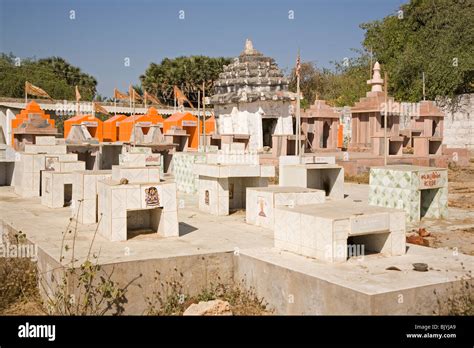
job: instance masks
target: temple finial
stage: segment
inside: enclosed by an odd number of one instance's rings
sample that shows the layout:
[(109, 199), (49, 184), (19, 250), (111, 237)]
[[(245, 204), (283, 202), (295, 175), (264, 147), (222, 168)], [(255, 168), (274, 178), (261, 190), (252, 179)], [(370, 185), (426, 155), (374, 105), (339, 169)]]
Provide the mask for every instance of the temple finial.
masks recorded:
[(384, 81), (381, 77), (380, 70), (381, 70), (379, 62), (378, 61), (374, 63), (373, 71), (373, 75), (372, 79), (367, 81), (367, 84), (371, 85), (371, 91), (374, 92), (382, 92), (383, 90), (382, 86), (384, 82)]

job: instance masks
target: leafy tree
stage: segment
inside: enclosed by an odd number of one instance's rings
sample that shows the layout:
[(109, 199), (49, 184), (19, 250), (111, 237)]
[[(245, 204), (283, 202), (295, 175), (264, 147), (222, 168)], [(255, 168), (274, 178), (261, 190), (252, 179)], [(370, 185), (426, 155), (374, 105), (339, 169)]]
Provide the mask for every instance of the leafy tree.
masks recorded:
[(362, 24), (361, 28), (366, 30), (364, 42), (364, 47), (372, 49), (376, 58), (389, 73), (390, 90), (398, 100), (417, 101), (422, 98), (422, 73), (425, 73), (427, 98), (433, 99), (439, 96), (452, 96), (464, 93), (474, 93), (474, 2), (466, 0), (413, 0), (402, 6), (397, 13), (380, 20)]
[(0, 95), (15, 98), (23, 98), (25, 81), (28, 81), (37, 86), (43, 89), (54, 99), (63, 100), (61, 99), (75, 100), (75, 85), (78, 85), (83, 100), (91, 100), (96, 92), (97, 81), (92, 76), (82, 73), (80, 69), (71, 65), (61, 58), (56, 57), (43, 59), (37, 61), (30, 58), (22, 59), (20, 64), (16, 64), (15, 57), (12, 53), (8, 54), (1, 53), (0, 56)]
[(353, 106), (356, 101), (365, 96), (369, 88), (366, 81), (371, 78), (370, 73), (371, 72), (370, 65), (370, 56), (365, 52), (359, 50), (357, 56), (339, 61), (333, 61), (334, 69), (331, 73), (325, 99), (329, 100), (329, 103), (335, 106)]
[[(330, 105), (339, 106), (352, 105), (362, 97), (363, 97), (368, 89), (366, 82), (369, 78), (370, 74), (370, 59), (367, 52), (357, 51), (358, 56), (340, 61), (332, 62), (333, 67), (330, 69), (320, 69), (312, 62), (304, 62), (301, 64), (300, 77), (300, 88), (304, 97), (301, 102), (301, 108), (307, 108), (313, 104), (316, 98), (326, 100)], [(290, 75), (290, 82), (289, 89), (296, 92), (296, 78), (294, 68)]]
[(145, 74), (140, 76), (142, 86), (147, 92), (155, 95), (165, 104), (172, 105), (174, 101), (173, 96), (173, 86), (176, 85), (183, 91), (191, 102), (196, 103), (198, 98), (198, 90), (201, 89), (202, 83), (205, 82), (206, 92), (207, 96), (211, 94), (214, 81), (218, 78), (219, 73), (223, 71), (223, 66), (231, 63), (231, 59), (221, 57), (215, 58), (204, 56), (191, 56), (187, 57), (183, 56), (172, 59), (168, 58), (164, 58), (160, 64), (151, 63), (145, 72)]
[[(318, 69), (314, 62), (302, 62), (300, 69), (300, 89), (303, 95), (303, 99), (301, 101), (301, 108), (308, 108), (314, 101), (317, 96), (320, 100), (325, 96), (329, 78), (328, 71)], [(297, 82), (295, 71), (295, 68), (293, 68), (290, 75), (290, 79), (289, 90), (296, 92), (297, 88), (296, 84)]]

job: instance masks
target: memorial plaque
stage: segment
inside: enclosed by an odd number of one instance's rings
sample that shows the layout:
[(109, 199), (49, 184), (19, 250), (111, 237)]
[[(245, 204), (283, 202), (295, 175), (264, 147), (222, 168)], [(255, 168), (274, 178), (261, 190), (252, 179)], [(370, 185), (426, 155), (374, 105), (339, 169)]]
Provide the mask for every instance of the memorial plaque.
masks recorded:
[(143, 186), (141, 187), (142, 195), (142, 208), (146, 208), (161, 207), (163, 206), (161, 201), (162, 193), (162, 187), (160, 186)]
[(197, 126), (197, 122), (195, 121), (183, 120), (182, 122), (182, 126), (185, 127), (192, 126), (190, 127)]
[(149, 155), (145, 158), (146, 166), (156, 166), (160, 165), (161, 155), (159, 154), (151, 154), (153, 155)]
[(419, 175), (419, 181), (420, 183), (419, 188), (422, 189), (429, 189), (438, 188), (442, 187), (442, 178), (441, 175), (443, 174), (438, 171), (434, 170), (435, 171), (427, 171), (421, 172), (417, 175)]

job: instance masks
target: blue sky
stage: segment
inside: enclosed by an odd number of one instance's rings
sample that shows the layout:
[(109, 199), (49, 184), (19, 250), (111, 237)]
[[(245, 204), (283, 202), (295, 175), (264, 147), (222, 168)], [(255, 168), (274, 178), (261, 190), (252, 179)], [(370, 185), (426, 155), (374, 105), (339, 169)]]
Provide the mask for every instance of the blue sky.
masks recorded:
[[(399, 0), (210, 0), (0, 0), (0, 52), (12, 52), (19, 57), (34, 57), (60, 56), (97, 78), (99, 94), (111, 96), (114, 86), (125, 91), (130, 83), (138, 83), (138, 78), (152, 61), (158, 63), (165, 57), (200, 54), (204, 55), (234, 57), (242, 51), (245, 39), (252, 38), (255, 47), (264, 54), (275, 58), (280, 68), (289, 70), (294, 64), (298, 46), (303, 61), (314, 61), (320, 66), (329, 66), (331, 61), (353, 56), (352, 48), (360, 48), (363, 34), (358, 24), (394, 14), (405, 1)], [(294, 20), (288, 20), (289, 10), (294, 10)], [(184, 10), (185, 20), (179, 19), (180, 10)], [(70, 10), (75, 11), (75, 20), (70, 19)], [(130, 58), (130, 66), (126, 67), (123, 60)]]

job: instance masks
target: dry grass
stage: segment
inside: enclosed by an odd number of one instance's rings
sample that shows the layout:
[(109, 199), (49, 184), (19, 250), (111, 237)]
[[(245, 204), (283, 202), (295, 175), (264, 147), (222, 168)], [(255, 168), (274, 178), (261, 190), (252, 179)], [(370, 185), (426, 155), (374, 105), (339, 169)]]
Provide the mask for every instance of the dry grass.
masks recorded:
[[(38, 287), (38, 279), (36, 263), (29, 258), (23, 257), (0, 257), (0, 314), (30, 314), (35, 315), (40, 314), (44, 314), (41, 304)], [(2, 240), (4, 246), (8, 244), (11, 248), (25, 243), (25, 236), (21, 232), (13, 236), (4, 236)]]
[(369, 172), (364, 172), (366, 173), (363, 173), (355, 175), (351, 175), (345, 174), (345, 182), (348, 182), (360, 184), (369, 184)]
[[(219, 283), (217, 285), (211, 284), (209, 288), (202, 289), (200, 293), (194, 296), (186, 294), (180, 281), (173, 280), (171, 281), (160, 281), (160, 272), (156, 271), (155, 282), (155, 289), (151, 297), (146, 297), (147, 307), (145, 314), (150, 315), (165, 315), (163, 316), (183, 315), (184, 311), (192, 304), (202, 301), (209, 301), (218, 299), (229, 302), (230, 308), (234, 315), (268, 315), (272, 313), (267, 307), (269, 305), (257, 297), (253, 289), (245, 290), (243, 284), (236, 284), (228, 285), (224, 284), (218, 279)], [(178, 276), (184, 276), (180, 273)]]
[(448, 172), (449, 188), (448, 202), (449, 206), (464, 209), (474, 209), (474, 159), (471, 158), (468, 167), (460, 167), (450, 163)]

